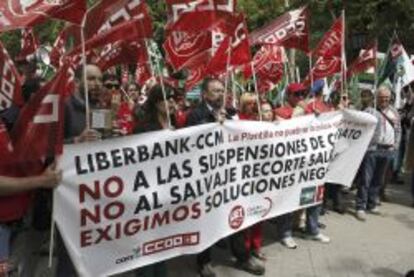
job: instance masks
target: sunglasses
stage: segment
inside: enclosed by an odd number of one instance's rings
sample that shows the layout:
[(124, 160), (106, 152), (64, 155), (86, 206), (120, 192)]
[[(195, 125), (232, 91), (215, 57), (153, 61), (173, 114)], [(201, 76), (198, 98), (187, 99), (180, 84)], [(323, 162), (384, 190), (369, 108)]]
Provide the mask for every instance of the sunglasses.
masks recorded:
[(298, 92), (294, 93), (294, 96), (297, 97), (305, 97), (306, 95), (306, 93), (304, 92)]
[(104, 84), (105, 88), (110, 89), (119, 89), (120, 86), (117, 84), (105, 84), (105, 86)]

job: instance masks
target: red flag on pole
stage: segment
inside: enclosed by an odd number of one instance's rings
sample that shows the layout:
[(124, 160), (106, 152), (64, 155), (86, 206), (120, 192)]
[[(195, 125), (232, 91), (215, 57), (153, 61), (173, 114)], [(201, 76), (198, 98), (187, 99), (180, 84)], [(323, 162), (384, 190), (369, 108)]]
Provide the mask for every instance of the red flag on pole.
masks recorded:
[(26, 29), (22, 29), (21, 44), (21, 48), (20, 52), (16, 58), (16, 60), (26, 60), (29, 56), (34, 54), (39, 46), (38, 40), (37, 40), (35, 36), (32, 28), (24, 28)]
[(115, 65), (122, 64), (133, 64), (137, 61), (142, 62), (146, 62), (148, 58), (147, 57), (147, 52), (144, 44), (138, 41), (118, 41), (111, 44), (106, 47), (104, 47), (96, 61), (96, 65), (101, 68), (102, 71), (104, 71), (111, 67)]
[(194, 34), (185, 33), (185, 32), (174, 31), (168, 36), (163, 45), (166, 55), (166, 59), (169, 64), (177, 71), (185, 67), (190, 68), (196, 67), (203, 64), (207, 63), (210, 57), (210, 53), (212, 46), (212, 40), (211, 33), (207, 31), (201, 32)]
[(236, 6), (236, 0), (167, 0), (167, 7), (169, 14), (169, 21), (167, 27), (168, 31), (179, 31), (196, 33), (210, 29), (220, 22), (226, 20), (234, 14)]
[(85, 38), (86, 40), (97, 34), (107, 31), (113, 27), (121, 23), (129, 21), (135, 19), (140, 19), (149, 18), (147, 6), (144, 0), (123, 0), (111, 1), (105, 0), (107, 1), (100, 1), (100, 3), (92, 8), (88, 12), (87, 17), (85, 25)]
[[(255, 55), (254, 54), (253, 61), (253, 65), (256, 72), (258, 72), (265, 66), (269, 63), (278, 63), (282, 64), (285, 62), (283, 56), (284, 58), (284, 51), (282, 47), (275, 45), (263, 45)], [(253, 73), (251, 64), (246, 64), (243, 69), (243, 74), (246, 80), (247, 79), (251, 77)]]
[(203, 80), (206, 74), (206, 69), (205, 65), (204, 65), (191, 69), (188, 70), (189, 74), (186, 81), (185, 86), (185, 90), (188, 91), (189, 91), (196, 85), (201, 81)]
[[(323, 37), (317, 46), (312, 52), (312, 57), (315, 57), (315, 63), (310, 73), (312, 76), (312, 80), (321, 79), (342, 71), (343, 56), (344, 30), (344, 18), (345, 17), (341, 16), (335, 20), (329, 31), (325, 33)], [(304, 83), (309, 83), (311, 79), (309, 74)]]
[(13, 104), (19, 106), (23, 105), (24, 101), (22, 96), (21, 85), (21, 78), (13, 62), (10, 58), (6, 50), (0, 42), (0, 73), (1, 71), (0, 80), (0, 112), (10, 108)]
[[(314, 65), (312, 69), (312, 74), (313, 80), (323, 79), (323, 78), (334, 75), (336, 73), (341, 72), (341, 70), (342, 60), (337, 57), (334, 56), (330, 57), (319, 57)], [(308, 76), (305, 81), (305, 83), (309, 83), (310, 81), (310, 76)]]
[(147, 80), (148, 81), (152, 76), (151, 72), (149, 68), (148, 63), (144, 62), (145, 63), (137, 63), (137, 65), (135, 73), (135, 79), (136, 83), (140, 85), (142, 88), (145, 84)]
[(252, 32), (249, 37), (251, 45), (266, 44), (271, 44), (283, 46), (287, 48), (294, 48), (299, 49), (305, 52), (309, 52), (309, 11), (306, 6), (295, 10), (287, 12), (264, 27), (263, 27)]
[(232, 18), (232, 21), (226, 22), (226, 28), (223, 28), (228, 35), (222, 43), (209, 63), (206, 69), (207, 73), (217, 75), (226, 71), (227, 69), (228, 56), (230, 55), (229, 66), (237, 66), (245, 64), (251, 61), (250, 45), (249, 45), (247, 28), (245, 23), (243, 15), (239, 15)]
[(49, 18), (59, 19), (80, 25), (86, 11), (86, 0), (62, 0), (58, 1), (42, 0), (28, 0), (24, 1), (20, 0), (4, 0), (0, 2), (0, 32), (20, 28), (31, 26), (42, 22)]
[(342, 52), (343, 33), (343, 25), (344, 21), (342, 16), (341, 16), (335, 20), (335, 21), (328, 32), (326, 32), (321, 40), (318, 44), (316, 48), (312, 52), (313, 57), (325, 57), (329, 58), (333, 56), (336, 57), (341, 58)]
[(352, 62), (347, 72), (347, 78), (351, 77), (353, 75), (361, 73), (372, 67), (376, 67), (377, 46), (377, 42), (374, 42), (364, 49), (360, 51), (359, 55), (354, 62)]
[[(100, 47), (114, 43), (121, 40), (128, 41), (138, 40), (152, 37), (152, 27), (151, 22), (148, 17), (141, 19), (136, 19), (116, 25), (116, 26), (100, 34), (96, 35), (85, 43), (85, 48), (87, 52), (95, 48)], [(82, 49), (80, 45), (67, 54), (70, 57), (76, 57), (80, 55)]]
[(72, 77), (72, 74), (69, 69), (68, 65), (64, 65), (50, 82), (43, 87), (35, 94), (25, 106), (21, 112), (19, 117), (12, 131), (11, 136), (15, 146), (15, 156), (19, 162), (29, 163), (43, 160), (49, 157), (53, 157), (58, 154), (62, 154), (63, 142), (63, 128), (64, 106), (65, 95), (69, 94), (67, 90)]

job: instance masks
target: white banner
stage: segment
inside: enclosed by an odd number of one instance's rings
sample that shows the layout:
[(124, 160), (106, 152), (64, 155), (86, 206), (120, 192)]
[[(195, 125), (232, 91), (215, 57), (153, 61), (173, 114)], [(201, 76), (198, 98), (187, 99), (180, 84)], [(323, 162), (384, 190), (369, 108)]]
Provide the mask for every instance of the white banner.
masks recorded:
[(323, 114), (318, 117), (307, 116), (277, 123), (242, 121), (227, 121), (222, 125), (215, 123), (172, 131), (167, 130), (91, 143), (65, 146), (61, 166), (64, 172), (62, 185), (55, 190), (54, 217), (73, 262), (81, 276), (105, 276), (122, 272), (180, 255), (200, 252), (220, 239), (263, 220), (318, 203), (322, 200), (325, 180), (350, 186), (373, 134), (376, 119), (368, 114), (351, 111)]

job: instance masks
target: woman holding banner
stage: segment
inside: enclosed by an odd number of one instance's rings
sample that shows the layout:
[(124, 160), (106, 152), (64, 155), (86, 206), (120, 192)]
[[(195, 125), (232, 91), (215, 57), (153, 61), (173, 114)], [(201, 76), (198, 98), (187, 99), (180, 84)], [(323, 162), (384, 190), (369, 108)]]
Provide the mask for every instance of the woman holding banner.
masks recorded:
[[(169, 122), (167, 108), (169, 109), (169, 114), (174, 115), (175, 107), (174, 94), (172, 89), (166, 88), (166, 92), (167, 105), (165, 103), (162, 89), (160, 85), (154, 85), (149, 91), (147, 100), (144, 107), (144, 118), (140, 121), (140, 125), (135, 129), (135, 133), (141, 133), (169, 128)], [(135, 276), (144, 277), (167, 277), (167, 268), (165, 262), (160, 262), (158, 263), (140, 268), (135, 271)], [(172, 125), (174, 125), (174, 117), (171, 117)]]

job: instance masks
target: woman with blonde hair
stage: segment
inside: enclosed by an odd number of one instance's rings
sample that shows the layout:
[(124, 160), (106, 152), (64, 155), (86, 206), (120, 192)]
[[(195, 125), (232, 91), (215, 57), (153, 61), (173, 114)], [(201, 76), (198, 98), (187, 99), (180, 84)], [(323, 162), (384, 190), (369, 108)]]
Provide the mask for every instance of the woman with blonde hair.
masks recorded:
[(257, 120), (258, 118), (257, 96), (252, 93), (245, 93), (241, 95), (240, 100), (240, 108), (239, 113), (238, 115), (240, 120)]

